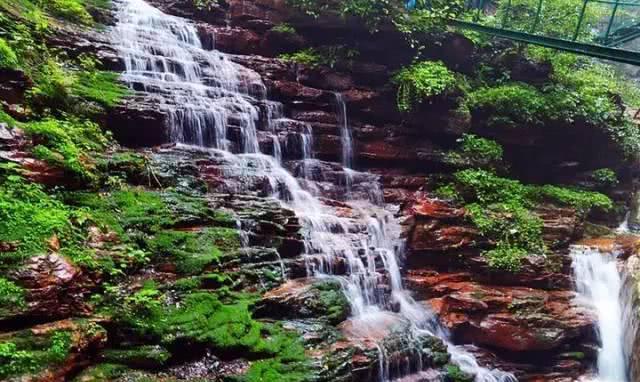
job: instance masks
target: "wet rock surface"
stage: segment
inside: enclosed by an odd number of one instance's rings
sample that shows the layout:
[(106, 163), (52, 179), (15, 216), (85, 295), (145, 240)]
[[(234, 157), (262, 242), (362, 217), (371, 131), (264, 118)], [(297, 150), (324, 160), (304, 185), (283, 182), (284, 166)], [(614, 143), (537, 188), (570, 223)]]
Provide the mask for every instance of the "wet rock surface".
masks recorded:
[[(545, 244), (552, 250), (553, 266), (539, 256), (529, 254), (518, 272), (494, 272), (481, 254), (491, 243), (473, 226), (464, 207), (431, 195), (427, 178), (434, 172), (450, 173), (456, 169), (444, 156), (460, 134), (476, 128), (504, 144), (515, 173), (532, 181), (577, 181), (564, 169), (567, 162), (588, 162), (592, 168), (620, 162), (619, 158), (590, 153), (586, 141), (600, 139), (596, 134), (561, 136), (544, 131), (487, 131), (455, 116), (456, 99), (442, 99), (424, 107), (420, 115), (405, 119), (396, 111), (395, 94), (385, 86), (406, 48), (392, 35), (393, 51), (386, 51), (387, 43), (373, 48), (350, 68), (307, 67), (274, 58), (280, 53), (293, 51), (337, 28), (350, 29), (341, 24), (305, 34), (305, 20), (299, 21), (300, 36), (284, 36), (271, 29), (290, 17), (283, 1), (224, 1), (205, 11), (186, 1), (155, 0), (151, 3), (172, 14), (198, 20), (197, 28), (204, 50), (218, 49), (230, 54), (249, 84), (250, 102), (260, 109), (256, 127), (261, 151), (273, 155), (280, 146), (284, 167), (308, 187), (323, 195), (322, 204), (340, 217), (356, 219), (359, 211), (344, 200), (385, 196), (383, 201), (398, 206), (407, 250), (402, 267), (405, 286), (425, 308), (437, 313), (457, 344), (467, 345), (482, 363), (514, 373), (522, 381), (570, 381), (589, 372), (597, 356), (593, 312), (576, 303), (567, 247), (585, 234), (585, 218), (572, 209), (543, 204), (535, 206), (535, 214), (542, 219)], [(121, 286), (128, 292), (139, 292), (148, 281), (168, 288), (167, 301), (182, 303), (176, 286), (184, 278), (208, 291), (224, 288), (261, 294), (251, 312), (259, 320), (278, 321), (301, 334), (318, 371), (318, 381), (371, 381), (381, 375), (400, 375), (423, 368), (419, 381), (439, 381), (445, 378), (443, 368), (450, 360), (445, 343), (430, 335), (419, 337), (419, 343), (406, 344), (407, 324), (391, 313), (373, 328), (349, 318), (350, 311), (339, 281), (309, 279), (300, 216), (269, 195), (283, 186), (266, 177), (261, 158), (232, 159), (218, 151), (173, 144), (163, 94), (147, 92), (142, 83), (133, 85), (135, 95), (111, 110), (106, 123), (120, 144), (138, 149), (147, 158), (144, 173), (131, 175), (131, 182), (152, 189), (172, 188), (192, 194), (212, 209), (228, 212), (234, 220), (223, 222), (199, 221), (191, 216), (181, 216), (181, 223), (168, 228), (175, 232), (197, 235), (211, 228), (239, 229), (241, 246), (200, 264), (202, 268), (187, 277), (175, 257), (140, 266)], [(0, 318), (14, 326), (47, 322), (29, 329), (35, 337), (58, 329), (72, 332), (71, 351), (55, 370), (46, 370), (35, 380), (62, 381), (77, 375), (76, 381), (97, 381), (106, 379), (103, 369), (88, 366), (90, 357), (124, 367), (122, 381), (139, 378), (220, 379), (246, 372), (254, 361), (235, 349), (213, 354), (182, 332), (184, 342), (141, 344), (153, 335), (137, 338), (114, 322), (98, 322), (95, 331), (84, 328), (68, 317), (85, 317), (98, 321), (100, 316), (88, 299), (103, 275), (75, 266), (55, 251), (32, 258), (10, 277), (26, 289), (26, 306)], [(64, 175), (26, 154), (31, 141), (20, 131), (0, 124), (0, 157), (26, 167), (28, 177), (44, 184), (58, 185)], [(76, 55), (96, 47), (105, 67), (123, 69), (108, 41), (70, 31), (53, 41)], [(0, 96), (4, 108), (18, 119), (22, 112), (11, 105), (20, 103), (29, 84), (19, 72), (0, 72)], [(341, 129), (336, 92), (340, 92), (348, 110), (357, 167), (365, 172), (346, 171), (341, 164)], [(635, 237), (581, 241), (582, 245), (621, 251), (632, 267), (639, 249)], [(443, 59), (464, 69), (474, 45), (458, 35), (443, 45)], [(506, 57), (514, 77), (544, 80), (549, 74), (548, 68)], [(94, 250), (115, 253), (125, 252), (115, 233), (96, 230), (87, 244)], [(229, 151), (242, 152), (241, 120), (231, 125)], [(276, 124), (271, 123), (271, 106), (265, 97), (284, 104)], [(304, 151), (304, 134), (313, 136), (313, 160)], [(348, 264), (339, 259), (334, 266), (340, 275), (348, 273)], [(121, 349), (102, 351), (108, 341), (121, 342)], [(568, 139), (582, 149), (565, 150)], [(539, 152), (552, 153), (541, 165)], [(254, 78), (261, 78), (266, 88), (255, 86)], [(11, 243), (0, 243), (0, 252), (11, 248)], [(269, 129), (275, 125), (275, 143)], [(163, 369), (161, 377), (150, 371)], [(639, 360), (633, 359), (636, 375)]]

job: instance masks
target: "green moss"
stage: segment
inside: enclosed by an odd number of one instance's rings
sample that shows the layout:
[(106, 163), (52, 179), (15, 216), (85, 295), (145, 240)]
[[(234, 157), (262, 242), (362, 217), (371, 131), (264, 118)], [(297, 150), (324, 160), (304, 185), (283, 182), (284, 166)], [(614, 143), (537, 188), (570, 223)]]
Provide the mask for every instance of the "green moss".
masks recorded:
[(129, 90), (124, 86), (118, 83), (118, 74), (113, 72), (97, 71), (84, 71), (79, 74), (76, 82), (71, 87), (74, 95), (78, 96), (84, 99), (96, 102), (105, 107), (112, 107), (119, 103), (124, 97), (130, 94)]
[(209, 232), (209, 228), (201, 232), (165, 231), (160, 232), (151, 240), (148, 243), (149, 250), (161, 261), (166, 259), (176, 264), (178, 272), (184, 274), (198, 274), (202, 272), (206, 266), (216, 262), (221, 256), (221, 250), (217, 247)]
[(110, 364), (120, 364), (130, 366), (130, 367), (156, 369), (161, 368), (170, 359), (171, 355), (167, 350), (160, 346), (154, 345), (148, 345), (133, 348), (123, 349), (109, 349), (104, 351), (100, 354), (100, 358)]
[(446, 382), (470, 382), (474, 380), (474, 377), (464, 372), (456, 365), (450, 364), (445, 366), (446, 376)]
[(55, 331), (42, 340), (31, 337), (15, 338), (11, 341), (4, 342), (0, 342), (0, 378), (6, 378), (34, 373), (47, 367), (58, 365), (65, 361), (71, 348), (72, 341), (71, 334), (66, 331)]
[(338, 283), (328, 281), (314, 284), (312, 288), (317, 291), (317, 299), (309, 303), (315, 305), (314, 310), (322, 313), (322, 317), (327, 319), (331, 322), (336, 324), (345, 320), (349, 314), (349, 304), (340, 285)]
[(399, 110), (403, 112), (409, 112), (424, 102), (429, 100), (437, 96), (453, 91), (457, 86), (456, 76), (441, 62), (424, 61), (403, 69), (396, 74), (393, 78), (393, 83), (397, 85), (398, 89), (397, 96), (397, 102)]
[(23, 125), (24, 130), (32, 137), (37, 144), (33, 151), (36, 157), (63, 168), (71, 173), (83, 178), (89, 178), (93, 176), (92, 172), (95, 166), (89, 153), (102, 150), (108, 145), (109, 141), (102, 132), (97, 124), (89, 121), (72, 120), (64, 121), (52, 119), (47, 119), (42, 121), (28, 123)]
[(80, 373), (77, 377), (73, 379), (73, 382), (100, 382), (116, 380), (118, 378), (128, 371), (127, 367), (123, 365), (104, 363), (102, 363), (97, 365), (89, 367)]
[(238, 379), (242, 382), (262, 382), (267, 381), (290, 382), (301, 382), (313, 380), (307, 366), (297, 362), (290, 363), (284, 362), (278, 359), (269, 359), (253, 362), (245, 375)]
[(70, 244), (69, 241), (73, 241), (74, 227), (70, 222), (75, 213), (58, 200), (45, 192), (42, 186), (26, 182), (22, 177), (11, 175), (4, 179), (0, 179), (0, 242), (9, 243), (14, 243), (17, 251), (11, 252), (3, 252), (0, 256), (0, 264), (6, 264), (46, 250), (48, 240), (55, 235), (60, 239), (63, 246)]

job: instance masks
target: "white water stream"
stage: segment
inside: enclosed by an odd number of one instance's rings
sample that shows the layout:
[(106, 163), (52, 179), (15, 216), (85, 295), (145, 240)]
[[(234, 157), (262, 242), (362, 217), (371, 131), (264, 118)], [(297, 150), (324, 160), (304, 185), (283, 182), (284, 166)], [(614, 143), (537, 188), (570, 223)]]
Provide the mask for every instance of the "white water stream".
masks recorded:
[(627, 371), (628, 369), (624, 347), (625, 342), (624, 313), (631, 313), (626, 310), (625, 295), (622, 290), (623, 282), (617, 266), (616, 254), (608, 254), (587, 248), (579, 247), (573, 247), (572, 252), (573, 268), (579, 302), (593, 309), (597, 315), (597, 333), (601, 346), (598, 354), (596, 382), (624, 382), (628, 381)]
[[(453, 362), (459, 365), (463, 371), (475, 375), (478, 382), (508, 382), (516, 380), (511, 374), (480, 367), (471, 354), (449, 343), (449, 335), (433, 313), (414, 301), (403, 287), (399, 264), (403, 247), (394, 207), (382, 204), (381, 187), (375, 182), (366, 186), (370, 194), (367, 200), (347, 200), (352, 209), (346, 215), (321, 202), (319, 188), (312, 186), (314, 175), (310, 169), (319, 162), (312, 157), (312, 130), (308, 126), (298, 132), (303, 164), (303, 180), (298, 180), (282, 166), (282, 150), (276, 126), (285, 120), (281, 105), (266, 99), (266, 88), (258, 74), (231, 61), (228, 55), (215, 50), (209, 51), (202, 48), (196, 28), (187, 20), (165, 14), (142, 0), (118, 0), (117, 26), (112, 29), (112, 40), (127, 67), (121, 78), (134, 89), (144, 91), (148, 97), (152, 97), (159, 111), (166, 113), (173, 142), (207, 148), (211, 155), (222, 161), (229, 176), (247, 180), (236, 183), (238, 188), (249, 187), (249, 178), (256, 177), (268, 180), (271, 195), (296, 212), (302, 224), (306, 248), (305, 258), (309, 275), (339, 279), (351, 306), (354, 325), (364, 338), (380, 327), (388, 327), (392, 321), (408, 322), (407, 342), (413, 343), (415, 338), (425, 333), (438, 336), (448, 343)], [(346, 107), (341, 97), (336, 95), (342, 140), (342, 159), (349, 191), (356, 176), (361, 174), (351, 169), (353, 157), (351, 132), (348, 125)], [(379, 345), (381, 366), (379, 380), (384, 381), (403, 376), (391, 374), (383, 346)], [(273, 146), (273, 156), (262, 154), (259, 136), (270, 138)], [(242, 143), (235, 146), (230, 137), (231, 130), (239, 131)], [(421, 370), (420, 348), (416, 356), (417, 370), (405, 367), (407, 373)]]

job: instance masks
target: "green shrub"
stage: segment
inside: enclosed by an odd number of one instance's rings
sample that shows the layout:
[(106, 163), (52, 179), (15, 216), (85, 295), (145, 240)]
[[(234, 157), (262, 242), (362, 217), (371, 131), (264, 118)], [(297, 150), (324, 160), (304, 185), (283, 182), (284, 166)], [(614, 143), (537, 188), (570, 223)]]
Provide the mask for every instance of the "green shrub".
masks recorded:
[(607, 188), (608, 187), (613, 187), (619, 184), (619, 181), (616, 173), (611, 169), (607, 168), (603, 168), (593, 171), (591, 174), (591, 179), (596, 182), (599, 187)]
[(448, 200), (457, 201), (461, 199), (460, 195), (456, 189), (455, 185), (451, 184), (447, 184), (437, 187), (433, 192), (435, 196), (439, 198)]
[(285, 61), (298, 63), (313, 67), (321, 65), (328, 66), (332, 68), (336, 66), (338, 62), (348, 62), (358, 56), (359, 52), (344, 45), (327, 45), (316, 48), (308, 48), (298, 52), (287, 54), (282, 54), (278, 57)]
[(5, 69), (16, 69), (18, 66), (18, 59), (15, 52), (13, 50), (4, 39), (0, 38), (0, 69), (4, 68)]
[(6, 279), (7, 278), (0, 277), (0, 316), (12, 312), (16, 311), (25, 306), (25, 302), (24, 289), (12, 282)]
[(454, 177), (466, 200), (471, 199), (476, 200), (485, 205), (496, 203), (508, 203), (512, 202), (519, 205), (526, 206), (530, 205), (528, 198), (528, 188), (516, 180), (499, 177), (490, 171), (475, 169), (467, 169), (455, 173)]
[(471, 220), (483, 236), (495, 244), (495, 249), (482, 252), (492, 268), (514, 272), (518, 270), (522, 259), (528, 254), (545, 254), (547, 250), (542, 238), (543, 230), (543, 221), (530, 209), (538, 203), (549, 201), (574, 208), (580, 213), (585, 214), (595, 208), (609, 211), (613, 206), (613, 202), (604, 194), (550, 185), (539, 186), (525, 185), (515, 180), (500, 177), (489, 171), (478, 169), (467, 169), (455, 173), (453, 187), (467, 203), (465, 207)]
[(481, 87), (468, 94), (465, 102), (468, 108), (473, 112), (482, 112), (488, 115), (487, 123), (490, 126), (501, 125), (512, 127), (525, 126), (539, 126), (543, 124), (542, 119), (546, 112), (547, 105), (543, 95), (538, 90), (531, 86), (523, 84), (515, 83), (493, 87)]
[(38, 362), (32, 353), (24, 350), (18, 350), (16, 344), (11, 342), (0, 342), (0, 378), (7, 378), (11, 376), (24, 374), (34, 372), (39, 368)]
[(293, 53), (285, 54), (281, 54), (278, 58), (285, 61), (289, 62), (293, 62), (304, 65), (313, 66), (321, 65), (323, 61), (319, 53), (315, 49), (311, 48), (307, 48), (307, 49)]
[(397, 94), (397, 104), (400, 111), (404, 112), (408, 112), (431, 98), (453, 90), (456, 86), (457, 81), (455, 75), (441, 62), (424, 61), (400, 70), (392, 79), (393, 83), (397, 85), (398, 89)]
[(542, 199), (549, 199), (574, 208), (579, 211), (587, 214), (591, 209), (596, 208), (607, 211), (613, 209), (613, 201), (607, 196), (600, 193), (567, 188), (551, 185), (543, 185), (545, 186), (535, 188), (534, 192)]
[(502, 160), (503, 152), (501, 145), (494, 141), (471, 134), (464, 134), (462, 138), (458, 141), (461, 143), (461, 152), (466, 155), (475, 159), (479, 159), (483, 161), (492, 162), (497, 162)]
[(272, 28), (271, 31), (276, 32), (282, 34), (286, 34), (293, 35), (297, 34), (295, 28), (291, 25), (287, 23), (280, 23)]

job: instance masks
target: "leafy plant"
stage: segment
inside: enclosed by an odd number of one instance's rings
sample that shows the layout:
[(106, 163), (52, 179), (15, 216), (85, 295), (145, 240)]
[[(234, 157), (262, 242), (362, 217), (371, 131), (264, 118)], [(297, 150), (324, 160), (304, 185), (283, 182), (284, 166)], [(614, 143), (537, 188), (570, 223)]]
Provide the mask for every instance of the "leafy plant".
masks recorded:
[(392, 79), (393, 83), (397, 85), (398, 89), (397, 94), (397, 104), (400, 111), (405, 112), (409, 112), (419, 105), (435, 96), (440, 95), (455, 89), (457, 81), (455, 76), (442, 62), (424, 61), (403, 69), (398, 72)]
[(14, 283), (6, 278), (0, 277), (0, 317), (6, 312), (10, 312), (18, 310), (25, 306), (24, 289)]
[(23, 374), (36, 371), (38, 369), (38, 365), (37, 361), (32, 353), (24, 350), (18, 350), (16, 344), (11, 342), (0, 342), (0, 378), (6, 378), (13, 375)]
[(281, 54), (278, 58), (285, 61), (297, 63), (310, 66), (316, 66), (322, 64), (323, 60), (320, 55), (315, 49), (311, 48), (307, 48), (307, 49), (292, 53), (285, 54)]
[(287, 23), (281, 23), (271, 28), (271, 31), (276, 32), (282, 34), (287, 34), (294, 35), (297, 33), (294, 27), (291, 25)]
[(18, 59), (15, 52), (13, 50), (9, 45), (6, 40), (0, 38), (0, 69), (4, 68), (5, 69), (16, 69), (18, 66)]
[(617, 175), (612, 169), (606, 168), (602, 168), (592, 172), (591, 175), (592, 180), (596, 182), (598, 186), (606, 188), (609, 187), (613, 187), (620, 183), (619, 182)]
[(471, 134), (463, 134), (462, 138), (459, 141), (461, 145), (461, 149), (462, 153), (491, 162), (492, 161), (502, 161), (503, 151), (501, 145), (494, 141)]

